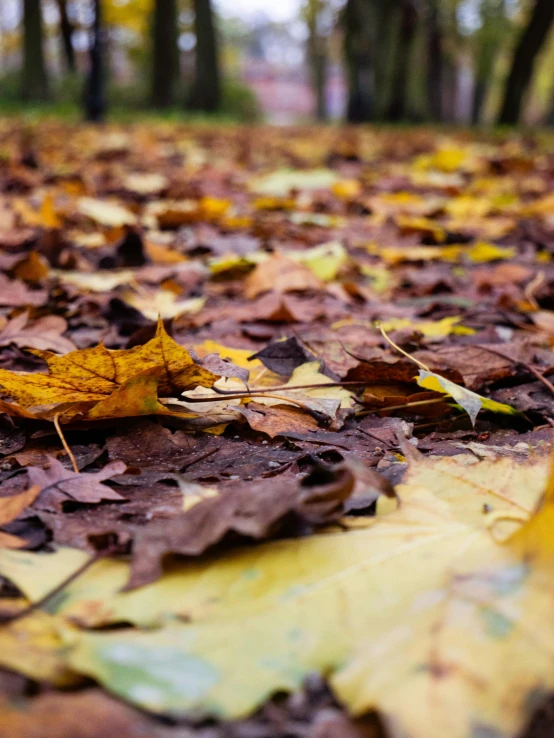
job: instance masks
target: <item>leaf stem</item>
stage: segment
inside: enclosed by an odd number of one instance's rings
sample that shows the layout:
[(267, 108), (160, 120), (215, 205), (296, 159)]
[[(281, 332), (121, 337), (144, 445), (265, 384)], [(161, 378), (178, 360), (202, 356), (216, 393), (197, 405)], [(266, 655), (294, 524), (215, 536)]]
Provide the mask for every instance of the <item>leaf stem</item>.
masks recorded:
[(433, 373), (429, 367), (425, 364), (414, 357), (399, 347), (387, 334), (385, 330), (382, 325), (378, 325), (379, 329), (381, 333), (385, 339), (392, 347), (429, 373)]
[(75, 473), (79, 474), (80, 472), (75, 458), (66, 440), (62, 431), (59, 422), (59, 418), (60, 414), (59, 412), (54, 415), (53, 422), (59, 437), (65, 450), (71, 461)]

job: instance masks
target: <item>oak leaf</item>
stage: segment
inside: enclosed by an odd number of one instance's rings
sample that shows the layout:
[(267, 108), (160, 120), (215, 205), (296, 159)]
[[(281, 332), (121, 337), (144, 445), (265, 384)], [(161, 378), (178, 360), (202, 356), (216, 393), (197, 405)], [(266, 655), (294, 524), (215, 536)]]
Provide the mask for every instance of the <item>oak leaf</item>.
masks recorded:
[(28, 467), (27, 472), (29, 480), (34, 487), (39, 489), (40, 497), (36, 504), (37, 508), (45, 510), (56, 510), (61, 508), (64, 501), (73, 500), (78, 502), (92, 504), (101, 502), (105, 500), (120, 501), (125, 498), (107, 485), (101, 484), (106, 480), (123, 473), (127, 469), (125, 462), (115, 461), (108, 464), (102, 469), (96, 472), (77, 472), (65, 468), (61, 462), (53, 457), (48, 456), (49, 468), (45, 469), (38, 467)]

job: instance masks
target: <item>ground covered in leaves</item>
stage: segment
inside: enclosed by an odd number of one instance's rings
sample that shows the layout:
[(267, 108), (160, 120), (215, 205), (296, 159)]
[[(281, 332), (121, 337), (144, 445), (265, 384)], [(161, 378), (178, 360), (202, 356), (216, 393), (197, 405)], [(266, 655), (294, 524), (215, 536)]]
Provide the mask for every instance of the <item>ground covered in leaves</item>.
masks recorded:
[(376, 737), (546, 736), (554, 730), (547, 699), (554, 690), (554, 485), (548, 473), (554, 411), (554, 137), (344, 129), (209, 128), (160, 124), (91, 129), (54, 122), (0, 121), (0, 737), (72, 738), (146, 736), (154, 738)]

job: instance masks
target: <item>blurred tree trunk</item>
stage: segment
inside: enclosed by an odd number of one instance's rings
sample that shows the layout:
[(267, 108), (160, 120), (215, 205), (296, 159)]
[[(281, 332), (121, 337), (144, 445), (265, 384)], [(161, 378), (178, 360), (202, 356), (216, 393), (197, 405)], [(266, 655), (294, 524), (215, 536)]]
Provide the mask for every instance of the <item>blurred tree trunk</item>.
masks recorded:
[(478, 125), (481, 121), (483, 107), (488, 93), (488, 87), (484, 79), (476, 77), (474, 86), (472, 102), (471, 117), (471, 121), (472, 125)]
[(554, 19), (554, 0), (535, 0), (529, 21), (521, 36), (515, 51), (511, 69), (506, 84), (503, 102), (498, 121), (500, 125), (514, 125), (519, 122), (524, 98), (532, 78), (535, 63), (536, 59), (546, 40)]
[(473, 125), (477, 125), (481, 120), (483, 107), (489, 90), (489, 83), (492, 78), (497, 57), (509, 31), (505, 0), (482, 0), (481, 7), (481, 27), (475, 34), (476, 49), (475, 54), (475, 79), (472, 102), (471, 121)]
[(155, 0), (153, 20), (153, 56), (152, 103), (155, 107), (162, 108), (171, 106), (174, 102), (175, 85), (178, 75), (178, 65), (179, 61), (177, 43), (177, 9), (176, 0)]
[(313, 88), (316, 100), (316, 119), (323, 122), (328, 118), (326, 95), (327, 71), (326, 37), (321, 33), (321, 22), (322, 0), (308, 0), (307, 9), (307, 22), (309, 34), (308, 39), (308, 54)]
[(221, 102), (221, 87), (217, 40), (214, 15), (212, 7), (211, 0), (194, 0), (193, 6), (195, 15), (194, 24), (196, 39), (196, 50), (195, 73), (193, 85), (189, 102), (189, 106), (193, 109), (209, 112), (219, 110)]
[(400, 10), (400, 24), (396, 50), (393, 63), (392, 94), (386, 116), (389, 121), (399, 121), (405, 119), (407, 112), (407, 89), (414, 41), (416, 35), (418, 15), (416, 8), (412, 0), (402, 0)]
[(451, 123), (456, 122), (457, 110), (458, 82), (458, 67), (455, 57), (445, 55), (443, 62), (443, 75), (442, 102), (441, 121)]
[(60, 31), (66, 67), (68, 72), (74, 72), (76, 69), (76, 65), (75, 52), (72, 39), (74, 29), (67, 12), (67, 0), (57, 0), (57, 2), (60, 18)]
[(428, 107), (429, 117), (434, 121), (440, 122), (443, 117), (443, 93), (444, 71), (444, 56), (442, 30), (440, 25), (439, 8), (436, 0), (430, 0), (428, 11), (428, 36), (427, 85)]
[(23, 5), (23, 68), (21, 84), (21, 98), (26, 101), (42, 101), (49, 99), (48, 83), (43, 46), (43, 26), (40, 0), (24, 0)]
[(370, 121), (374, 115), (374, 98), (375, 78), (373, 33), (374, 29), (371, 0), (347, 0), (343, 13), (342, 19), (344, 30), (344, 47), (347, 70), (348, 91), (347, 120), (352, 123), (358, 123)]
[(104, 86), (104, 81), (103, 58), (104, 48), (103, 27), (101, 13), (101, 6), (102, 0), (94, 0), (94, 14), (93, 35), (90, 50), (90, 66), (86, 84), (85, 97), (85, 114), (86, 120), (93, 122), (99, 122), (103, 120), (106, 108)]

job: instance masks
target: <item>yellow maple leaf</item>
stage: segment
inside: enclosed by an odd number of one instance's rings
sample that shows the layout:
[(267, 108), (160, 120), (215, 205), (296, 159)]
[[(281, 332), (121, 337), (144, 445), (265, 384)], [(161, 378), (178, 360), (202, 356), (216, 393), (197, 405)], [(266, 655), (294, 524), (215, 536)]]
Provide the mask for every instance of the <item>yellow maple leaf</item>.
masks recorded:
[(15, 407), (3, 402), (2, 409), (10, 414), (21, 415), (19, 409), (35, 408), (37, 417), (52, 417), (52, 411), (64, 411), (62, 418), (66, 419), (77, 412), (87, 410), (89, 418), (130, 416), (166, 412), (157, 400), (157, 394), (165, 396), (177, 396), (184, 390), (198, 386), (211, 387), (218, 377), (195, 363), (188, 352), (168, 336), (160, 319), (155, 337), (146, 344), (126, 350), (108, 350), (101, 344), (93, 348), (76, 351), (60, 356), (48, 351), (32, 350), (34, 354), (44, 359), (48, 366), (49, 374), (23, 373), (0, 369), (0, 386), (5, 394), (18, 402)]
[[(249, 714), (273, 692), (298, 688), (308, 672), (325, 672), (340, 701), (355, 715), (378, 709), (392, 735), (414, 738), (471, 738), (476, 724), (502, 738), (518, 734), (530, 716), (537, 692), (548, 693), (554, 686), (551, 662), (554, 651), (554, 626), (551, 619), (554, 506), (554, 481), (551, 476), (543, 506), (513, 535), (499, 544), (483, 511), (483, 500), (519, 500), (521, 484), (512, 474), (521, 464), (510, 459), (470, 465), (452, 458), (439, 475), (417, 471), (397, 491), (402, 503), (392, 511), (345, 530), (229, 551), (217, 561), (174, 562), (158, 582), (131, 592), (120, 592), (130, 565), (120, 560), (99, 561), (69, 587), (54, 613), (44, 624), (45, 633), (56, 623), (62, 630), (74, 619), (91, 626), (121, 622), (162, 626), (154, 630), (72, 631), (57, 657), (75, 673), (89, 675), (122, 698), (151, 711), (180, 716), (192, 711), (235, 718)], [(0, 572), (11, 580), (34, 602), (86, 560), (86, 553), (64, 548), (48, 558), (31, 552), (0, 551)], [(525, 499), (532, 504), (547, 473), (548, 460), (539, 457), (526, 465), (534, 492)], [(169, 616), (185, 612), (189, 621), (180, 623)], [(446, 489), (445, 472), (456, 490)], [(0, 651), (0, 664), (10, 656)]]

